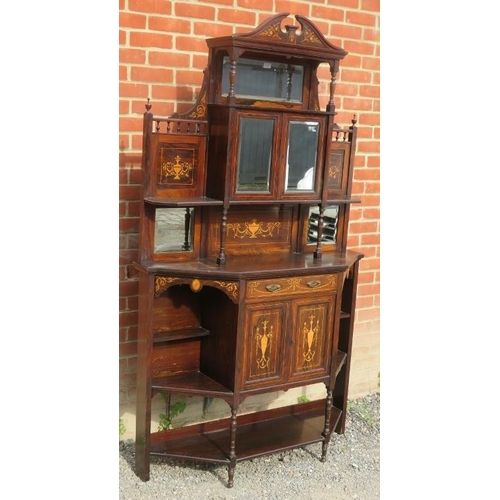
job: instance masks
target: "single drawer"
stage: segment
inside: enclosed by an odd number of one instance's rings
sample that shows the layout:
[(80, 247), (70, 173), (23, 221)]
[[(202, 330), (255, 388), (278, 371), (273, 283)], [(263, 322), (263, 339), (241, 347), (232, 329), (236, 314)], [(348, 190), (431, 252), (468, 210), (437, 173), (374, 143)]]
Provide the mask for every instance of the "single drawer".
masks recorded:
[(272, 279), (256, 280), (249, 281), (247, 285), (246, 299), (257, 299), (290, 296), (322, 292), (335, 291), (337, 287), (338, 274), (325, 274), (323, 275), (317, 275), (286, 277)]

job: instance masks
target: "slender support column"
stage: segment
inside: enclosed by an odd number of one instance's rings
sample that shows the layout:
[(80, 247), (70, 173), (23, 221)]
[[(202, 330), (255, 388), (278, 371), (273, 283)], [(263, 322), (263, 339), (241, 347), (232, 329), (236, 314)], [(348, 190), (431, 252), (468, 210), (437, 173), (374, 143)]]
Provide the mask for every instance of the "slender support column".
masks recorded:
[(227, 226), (227, 218), (228, 208), (224, 207), (222, 211), (221, 225), (220, 242), (219, 257), (218, 255), (217, 262), (219, 264), (224, 264), (226, 259), (225, 254), (225, 242)]
[(314, 258), (317, 259), (321, 259), (322, 257), (321, 241), (323, 236), (324, 215), (325, 209), (327, 207), (319, 206), (318, 228), (317, 241), (317, 245), (316, 249), (314, 253)]
[(235, 449), (236, 443), (236, 439), (237, 417), (236, 419), (237, 408), (232, 406), (231, 413), (230, 441), (230, 451), (229, 455), (230, 463), (228, 469), (228, 488), (233, 487), (234, 481), (234, 476), (236, 464), (237, 459)]
[(325, 426), (322, 434), (324, 439), (322, 446), (322, 451), (321, 462), (325, 462), (327, 453), (328, 445), (331, 438), (330, 426), (331, 414), (333, 399), (333, 389), (328, 389), (325, 408)]
[(188, 251), (191, 249), (190, 227), (191, 221), (191, 210), (188, 206), (185, 210), (185, 227), (184, 229), (185, 235), (183, 247), (183, 250)]

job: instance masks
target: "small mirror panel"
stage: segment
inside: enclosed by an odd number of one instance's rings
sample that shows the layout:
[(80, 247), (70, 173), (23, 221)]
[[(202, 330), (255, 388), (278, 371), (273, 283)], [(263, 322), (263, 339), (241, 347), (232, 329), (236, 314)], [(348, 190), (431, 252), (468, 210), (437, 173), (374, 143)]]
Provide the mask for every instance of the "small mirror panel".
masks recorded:
[(237, 181), (236, 192), (270, 192), (270, 173), (273, 137), (274, 125), (274, 120), (267, 119), (241, 118), (240, 123), (238, 160)]
[[(236, 64), (236, 75), (234, 92), (237, 98), (254, 100), (258, 99), (280, 102), (302, 103), (302, 92), (304, 68), (300, 66), (274, 62), (241, 58)], [(230, 62), (229, 57), (225, 56), (223, 62), (222, 95), (227, 95), (229, 91), (229, 84)]]
[(189, 207), (187, 208), (156, 208), (155, 221), (155, 230), (154, 249), (155, 253), (178, 252), (189, 251), (193, 250), (193, 228), (194, 208)]
[[(339, 206), (328, 206), (324, 212), (323, 227), (323, 232), (321, 242), (324, 243), (336, 243), (337, 228), (338, 222), (338, 216)], [(310, 207), (309, 214), (307, 245), (317, 244), (318, 238), (319, 207), (316, 206)]]
[(285, 189), (287, 192), (296, 190), (305, 191), (314, 191), (315, 187), (315, 177), (319, 132), (319, 122), (315, 121), (291, 121), (289, 125)]

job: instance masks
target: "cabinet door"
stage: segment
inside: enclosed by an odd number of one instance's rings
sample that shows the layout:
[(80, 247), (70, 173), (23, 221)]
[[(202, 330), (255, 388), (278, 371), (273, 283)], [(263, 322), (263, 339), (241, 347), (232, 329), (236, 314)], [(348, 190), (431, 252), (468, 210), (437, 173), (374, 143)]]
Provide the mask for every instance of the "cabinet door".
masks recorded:
[(290, 330), (288, 341), (291, 347), (291, 362), (289, 379), (290, 381), (326, 375), (329, 373), (331, 358), (331, 347), (334, 333), (333, 326), (334, 296), (323, 296), (305, 300), (296, 300), (292, 302), (292, 313), (294, 320)]
[(247, 305), (245, 329), (245, 344), (243, 366), (243, 388), (263, 387), (278, 384), (284, 381), (284, 354), (283, 343), (289, 305), (284, 302), (274, 302), (264, 306), (263, 304)]

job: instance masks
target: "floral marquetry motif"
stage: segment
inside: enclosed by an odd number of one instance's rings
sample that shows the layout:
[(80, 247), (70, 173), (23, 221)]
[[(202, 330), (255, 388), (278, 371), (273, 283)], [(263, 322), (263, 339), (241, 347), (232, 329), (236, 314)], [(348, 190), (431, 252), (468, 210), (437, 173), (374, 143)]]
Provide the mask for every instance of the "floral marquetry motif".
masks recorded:
[(217, 286), (227, 293), (233, 300), (237, 300), (238, 299), (239, 289), (239, 284), (235, 282), (214, 281), (213, 284)]
[(258, 222), (255, 218), (250, 222), (246, 222), (243, 224), (238, 223), (232, 224), (227, 224), (227, 231), (233, 233), (234, 238), (257, 238), (258, 236), (265, 238), (273, 235), (273, 231), (279, 232), (281, 224), (280, 222), (268, 222), (265, 226), (263, 222)]
[(172, 283), (179, 280), (179, 278), (167, 277), (157, 276), (155, 279), (155, 291), (156, 293), (160, 293), (167, 289)]
[[(159, 171), (159, 183), (163, 184), (176, 181), (183, 181), (192, 184), (193, 180), (192, 176), (193, 172), (193, 162), (190, 157), (191, 161), (182, 161), (182, 158), (178, 153), (172, 161), (162, 161)], [(190, 155), (194, 158), (194, 150), (190, 150)]]
[(290, 295), (301, 294), (318, 290), (327, 291), (334, 291), (337, 285), (337, 274), (332, 275), (318, 276), (295, 277), (272, 280), (250, 281), (247, 288), (247, 296), (250, 298), (260, 298), (273, 295)]

